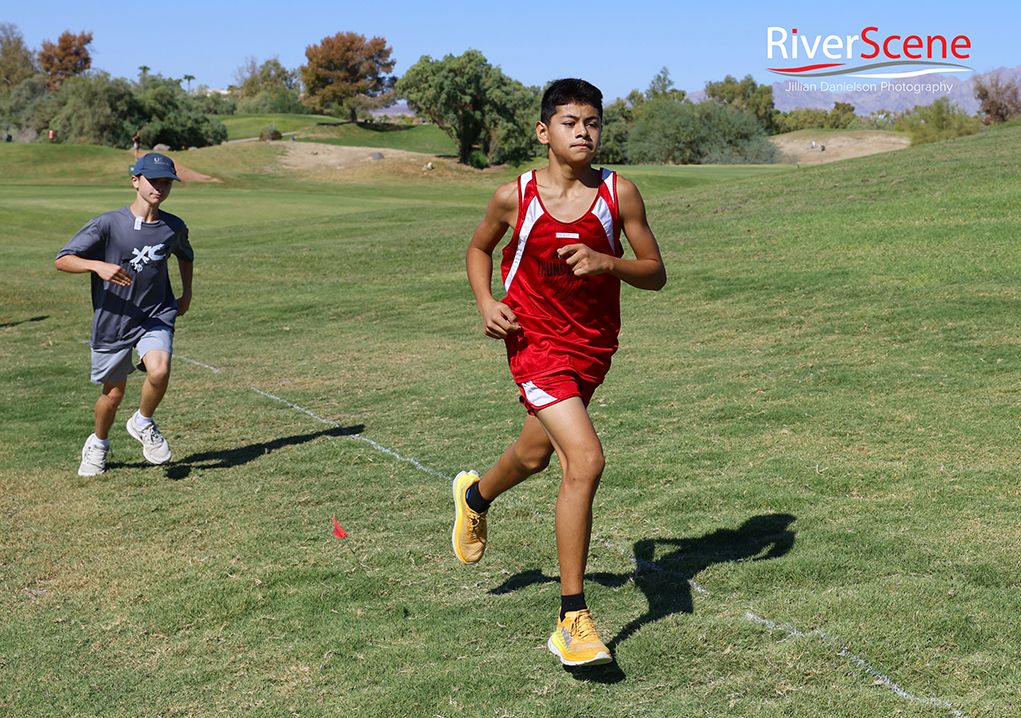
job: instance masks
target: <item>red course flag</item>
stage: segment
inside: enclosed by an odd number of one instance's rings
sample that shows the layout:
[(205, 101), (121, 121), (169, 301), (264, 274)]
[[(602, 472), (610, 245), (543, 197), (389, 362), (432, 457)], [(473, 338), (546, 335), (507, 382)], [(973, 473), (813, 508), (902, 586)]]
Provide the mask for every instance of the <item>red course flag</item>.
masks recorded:
[(332, 519), (334, 527), (333, 534), (339, 538), (344, 538), (349, 535), (341, 528), (336, 518)]

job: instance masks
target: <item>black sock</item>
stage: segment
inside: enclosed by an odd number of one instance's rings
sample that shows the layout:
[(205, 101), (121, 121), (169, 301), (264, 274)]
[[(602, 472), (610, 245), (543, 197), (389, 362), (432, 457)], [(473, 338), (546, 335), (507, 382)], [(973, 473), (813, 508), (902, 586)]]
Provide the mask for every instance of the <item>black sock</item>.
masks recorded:
[(482, 497), (478, 490), (478, 482), (476, 482), (466, 491), (466, 501), (470, 509), (478, 513), (485, 513), (491, 505), (491, 501), (488, 501)]
[(582, 610), (587, 608), (583, 591), (582, 593), (571, 595), (562, 595), (562, 602), (560, 614), (560, 621), (564, 620), (566, 613), (569, 612)]

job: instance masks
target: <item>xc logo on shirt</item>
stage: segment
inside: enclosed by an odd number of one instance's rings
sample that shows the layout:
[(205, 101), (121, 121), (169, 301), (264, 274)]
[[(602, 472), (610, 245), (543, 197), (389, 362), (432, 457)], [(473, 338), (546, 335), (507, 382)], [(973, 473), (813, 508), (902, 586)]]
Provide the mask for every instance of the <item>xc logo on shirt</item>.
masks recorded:
[(155, 246), (146, 246), (141, 249), (133, 248), (132, 250), (134, 257), (130, 262), (131, 267), (137, 272), (141, 271), (143, 267), (151, 261), (159, 261), (165, 259), (165, 255), (156, 253), (164, 248), (164, 244), (160, 244)]

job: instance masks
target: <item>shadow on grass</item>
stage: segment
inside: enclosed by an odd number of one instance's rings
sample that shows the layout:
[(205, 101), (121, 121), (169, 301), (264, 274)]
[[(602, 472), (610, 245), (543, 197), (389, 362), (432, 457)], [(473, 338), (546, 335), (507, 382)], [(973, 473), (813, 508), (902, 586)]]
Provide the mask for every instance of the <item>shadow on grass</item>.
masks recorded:
[[(401, 132), (410, 130), (414, 127), (409, 125), (381, 122), (368, 122), (360, 121), (352, 123), (350, 120), (337, 120), (335, 121), (321, 121), (316, 123), (316, 127), (338, 127), (346, 125), (352, 125), (357, 128), (376, 133), (388, 133)], [(303, 140), (306, 141), (316, 141), (314, 140)]]
[(365, 130), (379, 134), (386, 133), (396, 133), (405, 132), (413, 129), (413, 125), (408, 125), (385, 122), (374, 122), (370, 123), (364, 122), (359, 122), (358, 127)]
[[(634, 544), (635, 571), (627, 574), (594, 573), (587, 575), (587, 579), (608, 587), (621, 587), (631, 580), (646, 597), (649, 606), (645, 612), (628, 623), (606, 644), (612, 651), (645, 626), (677, 613), (693, 614), (694, 610), (692, 595), (695, 576), (713, 565), (731, 562), (772, 560), (787, 554), (794, 545), (795, 533), (788, 528), (796, 519), (790, 514), (768, 514), (751, 517), (736, 529), (720, 529), (699, 538), (657, 538), (640, 540)], [(624, 681), (624, 675), (615, 662), (604, 666), (566, 668), (576, 679), (607, 683)], [(495, 595), (513, 592), (529, 585), (560, 582), (558, 578), (545, 576), (540, 570), (528, 570), (515, 575), (489, 592)], [(657, 558), (657, 549), (668, 551)]]
[(0, 328), (7, 328), (17, 326), (21, 324), (32, 322), (39, 322), (48, 319), (48, 315), (44, 315), (23, 320), (19, 321), (16, 321), (0, 324)]
[[(236, 467), (248, 463), (283, 447), (303, 444), (323, 436), (332, 437), (360, 434), (364, 429), (363, 424), (350, 427), (339, 427), (312, 433), (281, 438), (270, 441), (216, 451), (192, 454), (180, 460), (172, 461), (166, 468), (166, 477), (172, 480), (181, 480), (190, 475), (192, 468), (212, 469)], [(125, 462), (111, 463), (109, 467), (138, 467), (151, 466), (146, 461), (129, 463)]]

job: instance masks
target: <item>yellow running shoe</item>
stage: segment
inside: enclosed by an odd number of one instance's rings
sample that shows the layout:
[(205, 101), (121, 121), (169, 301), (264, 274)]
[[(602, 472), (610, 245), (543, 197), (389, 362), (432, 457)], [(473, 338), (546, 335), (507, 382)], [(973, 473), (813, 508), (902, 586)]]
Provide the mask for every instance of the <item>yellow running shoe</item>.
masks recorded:
[(453, 493), (456, 515), (452, 535), (452, 543), (455, 554), (462, 563), (469, 564), (477, 563), (482, 557), (485, 551), (487, 536), (486, 513), (477, 513), (468, 506), (466, 499), (466, 491), (481, 479), (475, 471), (459, 472), (453, 483)]
[(570, 666), (606, 664), (613, 661), (608, 648), (602, 643), (595, 628), (590, 610), (586, 608), (579, 611), (567, 612), (564, 619), (558, 622), (557, 629), (550, 637), (547, 644), (550, 651), (558, 656), (563, 664)]

